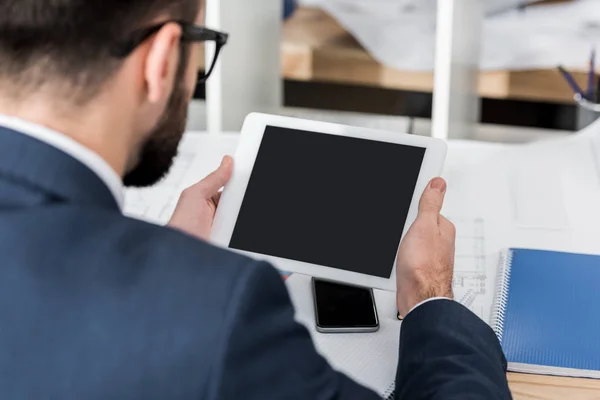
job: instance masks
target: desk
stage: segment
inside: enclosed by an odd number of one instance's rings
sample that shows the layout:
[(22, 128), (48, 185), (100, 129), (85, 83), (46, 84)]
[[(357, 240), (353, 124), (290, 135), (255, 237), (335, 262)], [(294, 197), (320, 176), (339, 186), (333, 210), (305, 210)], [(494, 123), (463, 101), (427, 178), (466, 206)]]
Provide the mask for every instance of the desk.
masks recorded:
[(508, 375), (509, 384), (515, 400), (596, 400), (600, 399), (600, 382), (596, 380), (530, 375), (510, 373)]
[[(509, 373), (508, 377), (510, 385), (516, 400), (585, 400), (600, 399), (600, 381), (594, 380), (528, 375)], [(218, 166), (222, 155), (233, 154), (237, 145), (238, 137), (234, 134), (209, 135), (201, 134), (188, 134), (188, 145), (196, 148), (197, 156), (189, 171), (181, 178), (176, 180), (180, 183), (180, 190), (204, 176)], [(501, 151), (512, 146), (462, 141), (450, 141), (449, 152), (447, 164), (450, 168), (454, 169), (479, 163), (498, 155)], [(537, 239), (538, 233), (534, 232), (535, 237), (531, 238), (531, 231), (523, 232), (509, 231), (501, 233), (521, 243), (537, 246), (546, 238)], [(469, 203), (470, 199), (463, 198), (460, 192), (460, 182), (456, 182), (456, 186), (458, 191), (448, 205), (450, 212), (455, 213), (459, 212), (458, 208), (463, 208), (462, 212), (469, 213), (471, 207)], [(173, 189), (166, 194), (158, 188), (145, 191), (144, 196), (149, 197), (156, 196), (152, 200), (159, 203), (171, 202), (179, 196), (178, 190)], [(599, 246), (589, 235), (585, 235), (588, 239), (587, 243), (580, 243), (582, 239), (573, 233), (574, 240), (565, 240), (565, 246), (587, 246), (581, 250)], [(595, 196), (589, 196), (587, 201), (598, 204), (596, 197), (600, 195), (600, 183), (591, 184), (589, 180), (582, 183), (582, 187), (589, 187), (588, 191), (595, 191)], [(561, 151), (568, 147), (561, 142), (549, 143), (548, 148), (554, 149), (557, 144)], [(159, 219), (164, 223), (170, 215), (165, 214), (160, 218), (149, 215), (150, 219)], [(574, 204), (574, 206), (584, 206), (588, 209), (588, 203)], [(600, 220), (595, 213), (590, 219)], [(499, 214), (498, 219), (502, 220), (504, 216)], [(573, 139), (568, 139), (568, 143), (574, 143)], [(554, 235), (547, 238), (557, 240)], [(168, 196), (161, 200), (158, 196)], [(452, 183), (448, 191), (453, 190)], [(575, 220), (574, 225), (581, 223)], [(565, 239), (560, 235), (559, 240)], [(555, 235), (559, 233), (549, 233)]]

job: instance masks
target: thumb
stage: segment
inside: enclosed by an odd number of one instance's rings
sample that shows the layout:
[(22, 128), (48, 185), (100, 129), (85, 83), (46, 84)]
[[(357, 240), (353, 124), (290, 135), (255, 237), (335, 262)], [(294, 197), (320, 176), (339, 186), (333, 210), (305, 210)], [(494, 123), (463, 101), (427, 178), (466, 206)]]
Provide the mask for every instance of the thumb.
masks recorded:
[(231, 177), (233, 169), (233, 159), (229, 156), (225, 156), (217, 169), (195, 185), (195, 191), (203, 197), (208, 199), (217, 194), (220, 189), (225, 186)]
[(423, 193), (419, 205), (419, 209), (418, 218), (429, 218), (437, 223), (442, 208), (447, 186), (445, 180), (441, 178), (434, 178), (429, 184)]

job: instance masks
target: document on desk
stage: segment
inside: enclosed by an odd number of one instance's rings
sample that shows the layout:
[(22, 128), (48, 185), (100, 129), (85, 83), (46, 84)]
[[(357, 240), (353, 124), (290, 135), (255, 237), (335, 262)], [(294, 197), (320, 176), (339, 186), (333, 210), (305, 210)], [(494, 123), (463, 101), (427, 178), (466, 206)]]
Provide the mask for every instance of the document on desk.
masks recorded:
[(591, 149), (592, 151), (597, 174), (598, 174), (598, 180), (600, 183), (600, 119), (594, 123), (589, 126), (579, 133), (583, 138), (589, 140)]
[(219, 166), (223, 155), (233, 155), (237, 146), (239, 135), (232, 133), (224, 133), (216, 137), (203, 133), (188, 133), (184, 137), (179, 147), (179, 152), (167, 176), (160, 182), (151, 188), (137, 189), (126, 189), (125, 198), (124, 215), (158, 224), (164, 224), (168, 222), (177, 204), (180, 195), (183, 190), (202, 179)]
[(125, 191), (125, 199), (124, 214), (136, 218), (159, 224), (163, 224), (167, 222), (175, 207), (180, 194), (183, 189), (182, 187), (184, 178), (192, 165), (196, 157), (199, 144), (199, 140), (197, 135), (185, 135), (179, 147), (179, 152), (168, 174), (163, 180), (153, 187), (140, 189), (129, 189)]
[(547, 159), (543, 162), (534, 159), (528, 162), (520, 163), (511, 169), (511, 176), (513, 205), (515, 212), (515, 220), (518, 227), (523, 228), (562, 229), (568, 228), (568, 218), (564, 195), (562, 172), (559, 165)]
[(388, 397), (394, 389), (398, 358), (400, 323), (397, 319), (396, 297), (395, 293), (374, 290), (380, 323), (380, 331), (366, 334), (325, 334), (317, 332), (315, 328), (315, 318), (311, 286), (311, 277), (295, 274), (285, 281), (296, 311), (296, 320), (307, 328), (318, 352), (325, 357), (336, 370), (344, 373), (359, 383), (375, 391), (384, 398)]
[[(600, 201), (600, 181), (597, 166), (597, 156), (592, 137), (584, 133), (561, 139), (534, 143), (510, 150), (504, 157), (503, 166), (507, 178), (510, 197), (511, 218), (516, 229), (533, 229), (539, 232), (531, 235), (538, 235), (545, 231), (573, 231), (588, 230), (594, 227), (593, 221), (600, 217), (598, 205)], [(504, 245), (513, 246), (518, 244), (510, 242)], [(479, 166), (483, 171), (488, 166)]]
[(489, 323), (493, 295), (494, 281), (496, 274), (497, 260), (489, 255), (486, 248), (486, 224), (484, 218), (473, 218), (448, 216), (454, 224), (457, 231), (455, 257), (455, 265), (453, 287), (455, 299), (467, 307), (484, 321)]
[[(400, 323), (397, 318), (396, 295), (392, 292), (374, 290), (380, 324), (380, 331), (368, 334), (325, 334), (317, 332), (315, 328), (315, 319), (310, 277), (294, 274), (286, 282), (296, 313), (296, 319), (308, 329), (318, 351), (331, 363), (333, 367), (386, 398), (393, 392), (398, 359)], [(457, 227), (457, 246), (455, 262), (455, 278), (453, 283), (455, 299), (470, 309), (486, 322), (489, 322), (497, 263), (496, 259), (491, 260), (486, 257), (485, 246), (485, 221), (480, 218), (465, 218), (455, 217), (451, 219)]]
[(554, 250), (581, 251), (590, 240), (582, 241), (578, 235), (575, 241), (574, 230), (582, 230), (600, 213), (596, 212), (600, 203), (600, 187), (588, 138), (573, 137), (525, 145), (468, 144), (460, 147), (461, 152), (451, 145), (444, 175), (448, 182), (448, 191), (443, 212), (456, 224), (457, 234), (454, 290), (456, 299), (460, 300), (485, 321), (489, 322), (496, 272), (501, 249), (508, 247), (528, 247)]

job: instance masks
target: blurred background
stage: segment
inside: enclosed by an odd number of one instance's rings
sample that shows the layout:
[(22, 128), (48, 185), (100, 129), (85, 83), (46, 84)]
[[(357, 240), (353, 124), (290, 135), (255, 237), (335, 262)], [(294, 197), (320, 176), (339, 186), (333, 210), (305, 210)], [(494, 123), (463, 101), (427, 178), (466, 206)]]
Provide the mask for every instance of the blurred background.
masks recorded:
[[(274, 13), (273, 0), (258, 0), (251, 2), (262, 21), (269, 21), (259, 33), (256, 22), (234, 19), (208, 20), (207, 24), (229, 31), (235, 20), (235, 28), (224, 54), (221, 88), (216, 93), (199, 84), (190, 112), (189, 130), (207, 130), (207, 119), (228, 119), (217, 111), (207, 111), (206, 99), (219, 97), (220, 107), (226, 110), (237, 98), (227, 99), (227, 88), (240, 92), (242, 85), (255, 85), (247, 90), (260, 91), (262, 87), (280, 84), (276, 106), (247, 98), (246, 103), (238, 105), (242, 111), (265, 111), (314, 119), (425, 135), (444, 136), (499, 142), (522, 142), (568, 135), (586, 126), (599, 115), (590, 105), (597, 103), (598, 93), (594, 51), (600, 40), (600, 0), (283, 0), (277, 16), (269, 18), (263, 14)], [(460, 114), (460, 118), (475, 122), (472, 128), (447, 129), (453, 117)], [(254, 48), (241, 56), (234, 54), (240, 35)], [(266, 64), (275, 62), (260, 53), (269, 46), (276, 46), (277, 58), (275, 67)], [(263, 77), (253, 73), (243, 79), (245, 67), (267, 71)], [(237, 130), (240, 121), (223, 122), (223, 130)], [(221, 6), (221, 12), (235, 12), (235, 0)], [(582, 105), (573, 100), (578, 86), (581, 90)], [(438, 126), (445, 126), (440, 134), (435, 132), (436, 118), (440, 119)], [(455, 103), (464, 103), (469, 95), (468, 105), (455, 109)], [(261, 58), (265, 58), (265, 66), (257, 66)], [(199, 70), (204, 68), (205, 60), (200, 60)], [(261, 2), (265, 4), (264, 13), (260, 13)], [(563, 66), (567, 75), (558, 70)]]

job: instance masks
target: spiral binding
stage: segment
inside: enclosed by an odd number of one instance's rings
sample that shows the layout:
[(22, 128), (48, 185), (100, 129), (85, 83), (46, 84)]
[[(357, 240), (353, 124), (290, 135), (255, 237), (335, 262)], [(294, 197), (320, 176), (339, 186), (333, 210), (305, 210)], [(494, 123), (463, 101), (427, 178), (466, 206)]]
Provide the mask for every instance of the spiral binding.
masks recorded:
[(384, 393), (382, 397), (386, 400), (393, 400), (395, 397), (395, 383), (392, 383), (387, 389)]
[(506, 313), (506, 307), (508, 299), (508, 294), (510, 282), (510, 276), (512, 264), (513, 252), (509, 250), (501, 256), (497, 274), (495, 297), (492, 308), (490, 323), (500, 342), (502, 343)]
[(472, 305), (477, 295), (472, 289), (469, 289), (465, 295), (459, 300), (459, 303), (468, 308), (470, 308)]

